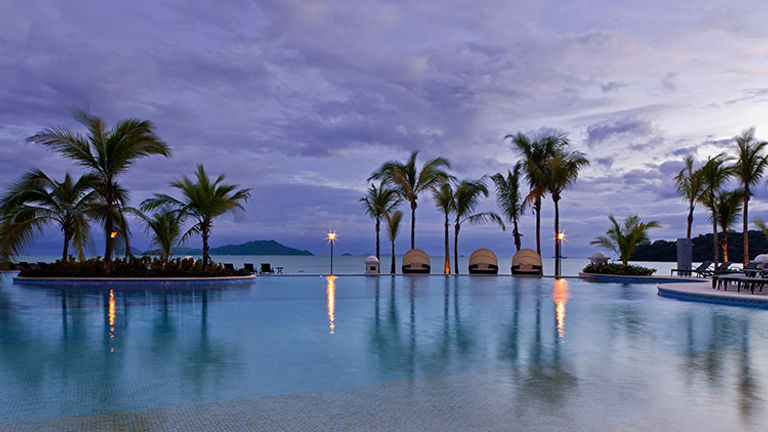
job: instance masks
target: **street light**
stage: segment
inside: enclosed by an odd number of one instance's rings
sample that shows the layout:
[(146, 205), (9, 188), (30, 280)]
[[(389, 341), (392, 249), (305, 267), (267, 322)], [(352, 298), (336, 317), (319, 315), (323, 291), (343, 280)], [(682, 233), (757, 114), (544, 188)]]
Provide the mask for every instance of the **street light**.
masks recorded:
[(330, 266), (330, 273), (328, 274), (333, 274), (333, 248), (336, 237), (336, 233), (334, 231), (330, 231), (327, 235), (328, 240), (329, 240), (331, 245)]
[(561, 274), (561, 247), (562, 243), (565, 238), (565, 232), (558, 232), (556, 235), (556, 247), (555, 276), (560, 278)]

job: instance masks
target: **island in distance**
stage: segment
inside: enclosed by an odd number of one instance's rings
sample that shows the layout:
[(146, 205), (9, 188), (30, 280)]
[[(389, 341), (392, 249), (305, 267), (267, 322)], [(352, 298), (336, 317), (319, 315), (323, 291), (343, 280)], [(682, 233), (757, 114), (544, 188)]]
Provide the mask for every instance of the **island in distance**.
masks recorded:
[[(309, 256), (314, 255), (310, 251), (291, 248), (273, 240), (256, 240), (240, 244), (234, 245), (230, 244), (210, 249), (210, 255), (297, 255)], [(190, 255), (202, 255), (202, 250), (198, 248), (193, 248), (181, 247), (176, 249), (175, 255), (179, 256)], [(142, 255), (160, 255), (160, 251), (156, 249), (144, 251)]]

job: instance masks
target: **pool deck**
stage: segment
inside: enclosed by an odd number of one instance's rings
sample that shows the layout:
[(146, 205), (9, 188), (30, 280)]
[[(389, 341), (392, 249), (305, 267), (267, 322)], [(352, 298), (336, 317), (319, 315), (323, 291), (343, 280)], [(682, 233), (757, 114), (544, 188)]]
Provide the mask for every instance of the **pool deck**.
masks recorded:
[(658, 292), (659, 296), (680, 300), (752, 307), (763, 308), (768, 308), (768, 295), (716, 290), (712, 288), (711, 281), (708, 280), (704, 282), (694, 283), (667, 283), (658, 285)]
[(580, 278), (592, 282), (607, 282), (630, 283), (685, 283), (683, 284), (700, 283), (705, 280), (709, 283), (710, 279), (680, 276), (641, 276), (621, 275), (586, 273), (581, 272), (578, 276)]

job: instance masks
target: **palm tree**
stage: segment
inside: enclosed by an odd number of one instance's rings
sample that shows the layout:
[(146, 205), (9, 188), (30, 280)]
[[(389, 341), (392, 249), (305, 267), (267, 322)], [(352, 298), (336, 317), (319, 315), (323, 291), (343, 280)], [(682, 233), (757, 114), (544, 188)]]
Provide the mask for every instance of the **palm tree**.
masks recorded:
[(714, 204), (707, 201), (705, 205), (709, 208), (716, 207), (716, 212), (710, 212), (710, 218), (717, 213), (717, 222), (721, 230), (720, 236), (722, 240), (721, 245), (724, 263), (728, 261), (728, 244), (727, 231), (736, 224), (739, 213), (742, 209), (743, 196), (745, 192), (744, 189), (739, 188), (733, 191), (720, 191), (716, 197)]
[(182, 234), (182, 226), (184, 215), (175, 209), (167, 208), (163, 208), (149, 216), (137, 211), (138, 216), (145, 222), (145, 232), (152, 236), (152, 244), (158, 247), (161, 253), (161, 259), (166, 262), (174, 254), (175, 250), (185, 242), (187, 237)]
[(519, 183), (520, 177), (521, 163), (517, 163), (512, 171), (508, 171), (506, 178), (500, 173), (495, 174), (491, 178), (496, 187), (496, 194), (497, 204), (504, 217), (513, 224), (513, 234), (515, 243), (516, 251), (521, 250), (521, 235), (519, 229), (519, 221), (524, 209), (524, 204), (521, 197)]
[(407, 162), (390, 161), (383, 164), (368, 180), (379, 179), (392, 188), (396, 189), (401, 198), (409, 202), (411, 209), (411, 249), (415, 248), (415, 213), (419, 194), (445, 181), (450, 177), (444, 170), (450, 167), (450, 163), (444, 158), (436, 158), (425, 163), (419, 171), (416, 163), (416, 159), (419, 152), (413, 150)]
[(27, 171), (18, 181), (14, 182), (0, 202), (0, 216), (2, 220), (0, 231), (0, 253), (5, 260), (13, 255), (17, 255), (32, 238), (36, 232), (41, 233), (45, 226), (53, 223), (59, 226), (64, 236), (62, 259), (68, 259), (70, 240), (80, 259), (84, 258), (84, 249), (89, 236), (89, 217), (92, 213), (97, 197), (92, 189), (95, 178), (89, 174), (75, 180), (67, 173), (62, 182), (55, 181), (38, 169)]
[(395, 241), (399, 233), (400, 225), (402, 220), (403, 214), (401, 211), (396, 211), (390, 216), (389, 212), (382, 212), (387, 221), (388, 237), (391, 244), (391, 269), (390, 273), (395, 275), (396, 271), (396, 262), (395, 245)]
[(209, 239), (214, 219), (224, 214), (238, 210), (245, 211), (243, 204), (250, 198), (250, 189), (238, 189), (239, 185), (223, 184), (225, 177), (221, 175), (212, 181), (205, 172), (202, 163), (197, 168), (196, 176), (194, 181), (185, 176), (180, 180), (172, 182), (171, 186), (179, 190), (183, 196), (180, 200), (165, 194), (155, 194), (153, 198), (145, 200), (141, 206), (143, 211), (147, 211), (161, 207), (166, 206), (175, 210), (184, 217), (189, 217), (195, 220), (195, 224), (184, 236), (194, 233), (201, 235), (203, 246), (203, 267), (210, 263), (209, 248)]
[(128, 170), (137, 159), (154, 155), (170, 156), (170, 150), (166, 143), (160, 140), (156, 134), (154, 124), (148, 120), (128, 119), (118, 122), (112, 130), (108, 129), (104, 121), (96, 116), (92, 116), (82, 111), (77, 111), (74, 118), (88, 128), (88, 135), (84, 136), (64, 128), (47, 128), (26, 139), (30, 142), (40, 144), (53, 149), (83, 167), (98, 180), (94, 188), (101, 197), (102, 207), (98, 212), (97, 217), (104, 222), (106, 242), (104, 257), (108, 267), (112, 256), (113, 237), (112, 233), (122, 220), (121, 209), (125, 207), (127, 195), (118, 182), (118, 176)]
[(713, 157), (710, 157), (707, 161), (698, 171), (702, 179), (703, 185), (703, 190), (699, 200), (703, 204), (710, 210), (713, 229), (713, 238), (714, 260), (716, 266), (719, 262), (719, 241), (717, 233), (718, 223), (718, 208), (714, 205), (717, 196), (723, 187), (732, 175), (732, 168), (727, 163), (731, 160), (723, 152)]
[(454, 231), (454, 259), (455, 273), (459, 275), (458, 252), (458, 238), (461, 227), (464, 222), (473, 223), (498, 223), (504, 229), (506, 229), (500, 216), (493, 212), (489, 212), (473, 213), (479, 203), (480, 197), (487, 197), (489, 193), (488, 189), (485, 183), (485, 177), (474, 180), (463, 180), (458, 184), (454, 193), (454, 210), (455, 214)]
[[(559, 225), (559, 201), (565, 188), (576, 180), (581, 169), (589, 165), (589, 162), (582, 152), (571, 149), (568, 144), (563, 144), (555, 148), (554, 154), (547, 162), (546, 167), (545, 182), (547, 189), (553, 200), (555, 213), (554, 216), (555, 248), (561, 240), (559, 237), (560, 230)], [(563, 136), (559, 141), (565, 143)]]
[(677, 191), (688, 203), (687, 229), (686, 234), (687, 238), (690, 239), (695, 207), (703, 190), (704, 185), (699, 171), (693, 169), (694, 160), (692, 156), (688, 156), (685, 160), (685, 166), (678, 174), (675, 178), (675, 182), (677, 186)]
[(563, 145), (565, 136), (554, 134), (539, 137), (533, 140), (521, 133), (514, 135), (507, 135), (504, 139), (511, 139), (513, 144), (521, 153), (523, 157), (522, 164), (522, 169), (531, 189), (525, 199), (525, 205), (532, 205), (536, 218), (536, 251), (541, 256), (541, 240), (540, 236), (541, 226), (541, 210), (542, 200), (547, 191), (546, 168), (547, 161), (554, 155), (556, 149)]
[(613, 251), (618, 255), (624, 266), (627, 266), (630, 258), (636, 246), (648, 243), (649, 239), (646, 231), (651, 228), (660, 227), (657, 221), (641, 222), (638, 215), (633, 215), (626, 218), (621, 226), (612, 215), (608, 217), (613, 226), (607, 231), (605, 236), (600, 236), (589, 244), (600, 246)]
[(383, 212), (390, 212), (400, 204), (401, 199), (398, 195), (396, 190), (389, 188), (382, 181), (378, 187), (374, 184), (369, 185), (366, 196), (360, 199), (360, 201), (366, 213), (375, 219), (376, 245), (376, 258), (380, 260), (380, 225)]
[(750, 187), (758, 184), (763, 176), (768, 165), (768, 160), (764, 153), (766, 146), (768, 146), (768, 142), (762, 141), (758, 141), (755, 137), (755, 128), (753, 127), (744, 131), (739, 135), (734, 138), (738, 146), (738, 158), (733, 168), (734, 175), (740, 182), (743, 187), (743, 241), (744, 245), (743, 258), (743, 265), (748, 264), (749, 260), (748, 214), (748, 204), (751, 197), (751, 192)]
[(450, 214), (455, 210), (454, 192), (451, 183), (447, 181), (433, 190), (433, 196), (435, 203), (438, 208), (444, 215), (444, 231), (445, 257), (444, 270), (445, 274), (450, 274), (450, 265), (449, 234), (449, 228), (450, 224), (449, 219)]

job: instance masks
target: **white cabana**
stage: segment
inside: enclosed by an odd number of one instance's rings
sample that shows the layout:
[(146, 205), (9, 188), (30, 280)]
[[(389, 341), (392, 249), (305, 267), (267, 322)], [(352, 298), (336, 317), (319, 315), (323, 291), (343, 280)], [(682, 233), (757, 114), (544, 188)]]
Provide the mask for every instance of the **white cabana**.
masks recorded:
[(376, 275), (380, 273), (380, 262), (378, 258), (374, 256), (370, 256), (365, 259), (365, 274), (370, 275)]

